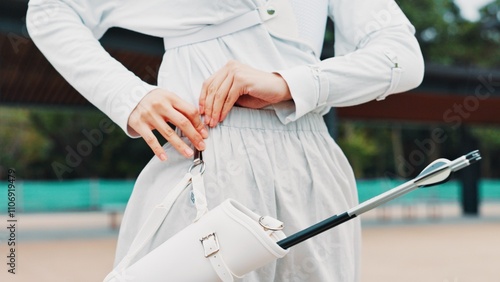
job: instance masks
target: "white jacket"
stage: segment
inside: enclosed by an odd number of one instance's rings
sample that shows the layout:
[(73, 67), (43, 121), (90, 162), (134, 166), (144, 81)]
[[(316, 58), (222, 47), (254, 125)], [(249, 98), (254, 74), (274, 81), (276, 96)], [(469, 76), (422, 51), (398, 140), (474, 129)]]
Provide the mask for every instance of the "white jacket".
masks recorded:
[[(164, 55), (158, 78), (158, 85), (150, 85), (144, 82), (108, 54), (97, 40), (111, 27), (119, 27), (154, 36), (169, 38), (195, 32), (208, 25), (217, 24), (260, 7), (273, 4), (262, 0), (221, 1), (185, 0), (30, 0), (26, 24), (30, 35), (40, 50), (69, 83), (131, 136), (137, 135), (127, 130), (128, 117), (137, 104), (148, 92), (157, 87), (165, 88), (196, 105), (202, 82), (230, 59), (236, 59), (260, 69), (279, 72), (289, 85), (293, 100), (272, 106), (283, 123), (294, 121), (310, 111), (326, 113), (330, 107), (350, 106), (378, 99), (384, 99), (387, 95), (406, 91), (419, 85), (423, 77), (424, 65), (419, 46), (414, 36), (414, 28), (393, 0), (289, 0), (295, 19), (284, 27), (297, 31), (294, 37), (288, 37), (268, 29), (267, 25), (259, 25), (215, 39), (167, 50)], [(327, 15), (335, 22), (335, 57), (319, 61)]]

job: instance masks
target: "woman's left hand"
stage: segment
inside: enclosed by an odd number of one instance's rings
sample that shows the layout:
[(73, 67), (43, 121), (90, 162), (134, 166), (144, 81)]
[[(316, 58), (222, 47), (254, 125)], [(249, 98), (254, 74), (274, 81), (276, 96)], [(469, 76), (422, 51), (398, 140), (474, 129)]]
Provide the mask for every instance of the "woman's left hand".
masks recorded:
[(207, 79), (203, 84), (199, 101), (199, 108), (200, 114), (205, 115), (204, 119), (206, 124), (211, 127), (215, 126), (224, 119), (235, 104), (243, 107), (254, 108), (262, 108), (283, 101), (292, 99), (287, 83), (279, 74), (261, 71), (236, 61), (231, 60), (223, 67)]

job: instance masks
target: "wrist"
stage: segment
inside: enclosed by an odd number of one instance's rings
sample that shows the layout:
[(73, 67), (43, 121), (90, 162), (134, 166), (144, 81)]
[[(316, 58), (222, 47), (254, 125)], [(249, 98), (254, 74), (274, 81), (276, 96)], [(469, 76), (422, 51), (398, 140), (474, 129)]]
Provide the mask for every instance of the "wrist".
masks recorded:
[(277, 79), (278, 83), (278, 93), (279, 93), (277, 102), (287, 101), (292, 99), (291, 93), (287, 83), (283, 77), (278, 73), (273, 73)]

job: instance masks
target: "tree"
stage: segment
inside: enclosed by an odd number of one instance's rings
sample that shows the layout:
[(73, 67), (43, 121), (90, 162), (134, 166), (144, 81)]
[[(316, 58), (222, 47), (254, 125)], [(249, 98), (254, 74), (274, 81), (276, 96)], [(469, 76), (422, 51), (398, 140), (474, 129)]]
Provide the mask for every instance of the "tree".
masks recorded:
[(75, 108), (71, 109), (13, 109), (2, 107), (0, 117), (0, 169), (4, 172), (9, 168), (14, 168), (18, 173), (18, 177), (24, 179), (56, 179), (89, 178), (93, 177), (104, 178), (135, 178), (140, 171), (153, 155), (148, 146), (140, 139), (136, 140), (128, 138), (121, 129), (103, 114), (94, 109)]
[(28, 110), (23, 109), (2, 107), (0, 113), (0, 178), (6, 177), (5, 172), (10, 168), (15, 169), (18, 173), (19, 177), (24, 177), (27, 173), (36, 177), (42, 174), (34, 165), (37, 161), (48, 157), (48, 152), (50, 144), (44, 136), (33, 129), (30, 122)]
[(500, 36), (498, 28), (498, 8), (500, 5), (500, 0), (494, 2), (481, 9), (481, 20), (477, 22), (470, 22), (464, 19), (460, 14), (460, 10), (453, 0), (403, 0), (398, 3), (417, 30), (416, 35), (422, 49), (426, 62), (430, 62), (443, 65), (468, 66), (491, 68), (500, 66)]
[(40, 165), (45, 168), (44, 177), (61, 179), (89, 177), (110, 178), (119, 178), (136, 177), (142, 168), (153, 155), (142, 140), (129, 139), (121, 129), (102, 113), (95, 110), (80, 110), (62, 110), (55, 111), (39, 110), (30, 112), (30, 119), (35, 130), (45, 137), (51, 145), (48, 148), (48, 158), (38, 160)]

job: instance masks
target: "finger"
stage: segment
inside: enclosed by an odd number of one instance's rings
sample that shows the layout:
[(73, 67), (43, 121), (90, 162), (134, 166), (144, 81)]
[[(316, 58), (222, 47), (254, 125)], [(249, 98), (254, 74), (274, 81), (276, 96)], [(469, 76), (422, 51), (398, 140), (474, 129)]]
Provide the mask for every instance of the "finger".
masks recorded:
[[(233, 88), (233, 77), (230, 73), (222, 83), (216, 93), (214, 97), (214, 101), (213, 103), (211, 117), (210, 126), (213, 127), (219, 122), (222, 110), (228, 99), (236, 101), (231, 95), (239, 96), (237, 91), (231, 91)], [(230, 105), (234, 104), (234, 102)]]
[(229, 112), (233, 107), (237, 100), (240, 98), (241, 94), (241, 86), (233, 80), (233, 82), (230, 87), (228, 96), (224, 102), (222, 106), (220, 117), (217, 122), (220, 122), (224, 120)]
[(202, 116), (205, 112), (205, 102), (207, 94), (207, 90), (209, 86), (212, 82), (215, 75), (215, 74), (208, 78), (203, 82), (201, 91), (199, 99), (199, 111)]
[[(187, 117), (194, 128), (201, 136), (204, 139), (208, 138), (208, 132), (203, 122), (202, 122), (200, 114), (196, 108), (191, 104), (187, 102), (182, 99), (176, 99), (172, 101), (172, 106), (186, 117)], [(191, 141), (196, 144), (200, 142), (193, 142), (193, 138), (190, 136), (189, 132), (184, 132)]]
[(156, 129), (178, 152), (182, 154), (186, 157), (190, 157), (193, 156), (194, 152), (176, 133), (164, 120), (162, 120), (155, 118), (154, 125)]
[(163, 161), (167, 160), (167, 156), (163, 148), (158, 141), (156, 137), (152, 132), (151, 129), (146, 126), (144, 126), (138, 129), (135, 129), (136, 132), (141, 135), (141, 136), (157, 157), (162, 161)]
[(197, 111), (194, 108), (194, 112), (189, 113), (185, 113), (174, 111), (169, 114), (170, 118), (170, 122), (176, 125), (186, 136), (197, 149), (201, 151), (205, 150), (206, 146), (204, 141), (208, 136), (208, 132), (203, 124)]
[(227, 71), (225, 67), (217, 72), (216, 73), (212, 79), (211, 83), (207, 86), (204, 108), (205, 119), (204, 121), (206, 125), (210, 125), (212, 117), (212, 113), (214, 104), (215, 97), (217, 94), (217, 92), (221, 85), (224, 81), (227, 75)]

